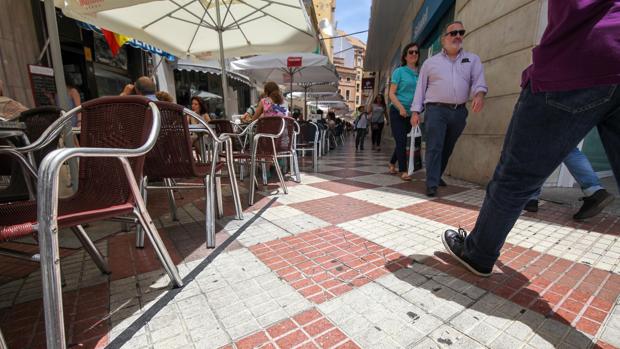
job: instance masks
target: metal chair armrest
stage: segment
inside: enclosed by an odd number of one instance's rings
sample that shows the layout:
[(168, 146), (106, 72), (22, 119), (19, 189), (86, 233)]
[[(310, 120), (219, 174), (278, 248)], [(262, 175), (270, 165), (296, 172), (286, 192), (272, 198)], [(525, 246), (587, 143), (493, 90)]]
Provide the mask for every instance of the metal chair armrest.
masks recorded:
[(200, 123), (207, 131), (207, 132), (212, 139), (216, 142), (221, 144), (221, 143), (225, 142), (228, 137), (230, 136), (223, 134), (219, 137), (216, 134), (206, 122), (197, 114), (191, 110), (187, 108), (183, 108), (183, 112), (192, 118)]
[(0, 154), (5, 154), (14, 157), (19, 161), (21, 166), (27, 170), (29, 175), (35, 179), (37, 178), (37, 174), (36, 170), (28, 160), (24, 156), (21, 152), (17, 151), (17, 149), (9, 146), (0, 146)]

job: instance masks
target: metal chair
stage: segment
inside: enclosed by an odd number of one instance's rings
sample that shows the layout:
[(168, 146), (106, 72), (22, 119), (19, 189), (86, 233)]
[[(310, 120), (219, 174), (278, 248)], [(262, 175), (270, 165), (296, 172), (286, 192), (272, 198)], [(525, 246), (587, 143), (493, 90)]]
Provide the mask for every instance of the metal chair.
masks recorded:
[[(59, 263), (60, 259), (58, 237), (59, 228), (70, 227), (89, 222), (125, 215), (133, 215), (147, 233), (157, 255), (175, 287), (181, 287), (183, 282), (162, 241), (141, 197), (136, 178), (141, 178), (145, 154), (154, 146), (160, 127), (160, 116), (156, 105), (144, 97), (134, 96), (106, 97), (87, 102), (66, 114), (46, 132), (47, 136), (59, 134), (66, 121), (77, 113), (82, 112), (81, 147), (54, 150), (43, 159), (38, 172), (37, 199), (0, 205), (0, 235), (10, 238), (38, 233), (40, 249), (47, 349), (66, 348), (62, 299), (62, 293)], [(63, 163), (75, 157), (80, 157), (78, 190), (72, 197), (58, 200), (59, 170)]]
[(289, 148), (287, 144), (292, 144), (293, 140), (293, 128), (286, 128), (287, 124), (284, 117), (272, 116), (258, 118), (254, 123), (256, 130), (253, 137), (251, 158), (250, 181), (249, 205), (253, 205), (256, 180), (256, 166), (257, 162), (262, 162), (263, 166), (263, 173), (267, 172), (265, 164), (271, 161), (274, 165), (282, 188), (286, 195), (288, 192), (278, 161), (278, 151)]
[[(154, 147), (146, 156), (144, 171), (144, 176), (141, 183), (141, 191), (145, 201), (147, 197), (147, 191), (151, 189), (205, 189), (206, 211), (206, 243), (208, 248), (215, 248), (215, 219), (214, 186), (218, 204), (219, 215), (222, 215), (221, 183), (216, 174), (221, 173), (222, 168), (226, 165), (229, 173), (231, 187), (237, 211), (237, 218), (241, 219), (242, 212), (238, 189), (232, 159), (232, 140), (226, 136), (218, 137), (202, 119), (199, 115), (174, 103), (155, 102), (161, 114), (162, 124), (158, 139)], [(202, 154), (200, 158), (208, 161), (197, 160), (193, 153), (188, 117), (198, 121), (199, 130), (205, 134), (211, 142), (210, 146), (211, 152)], [(172, 178), (202, 178), (204, 184), (173, 182)], [(219, 150), (225, 146), (228, 156), (226, 162), (216, 161), (214, 154), (219, 154)], [(144, 236), (141, 229), (137, 229), (136, 245), (142, 248), (144, 241)], [(148, 178), (158, 178), (165, 179), (163, 186), (149, 185)]]
[(318, 169), (319, 138), (319, 127), (315, 123), (311, 122), (303, 122), (299, 124), (299, 129), (300, 129), (296, 144), (296, 151), (301, 151), (303, 157), (306, 151), (312, 151), (313, 161), (313, 170), (316, 172)]
[[(0, 191), (0, 202), (27, 200), (34, 197), (34, 188), (28, 180), (28, 170), (24, 168), (21, 162), (9, 155), (0, 155), (0, 174), (10, 176), (10, 183), (4, 190)], [(21, 113), (18, 120), (26, 125), (24, 133), (28, 140), (35, 140), (39, 138), (49, 126), (60, 117), (62, 112), (60, 108), (52, 106), (44, 106), (30, 109)], [(34, 151), (28, 152), (29, 161), (33, 165), (39, 164), (45, 155), (58, 147), (58, 135), (55, 139), (51, 140), (43, 147)], [(23, 140), (19, 140), (20, 143), (15, 143), (11, 140), (3, 139), (2, 146), (13, 147), (14, 143), (20, 146), (24, 146)]]
[[(208, 124), (210, 125), (218, 136), (223, 135), (230, 136), (232, 143), (232, 154), (233, 158), (239, 165), (239, 179), (243, 181), (244, 177), (244, 172), (245, 166), (249, 166), (251, 156), (247, 151), (246, 147), (248, 134), (251, 127), (246, 127), (246, 129), (241, 132), (235, 132), (239, 127), (229, 120), (210, 120)], [(226, 153), (220, 155), (220, 157), (226, 157)]]

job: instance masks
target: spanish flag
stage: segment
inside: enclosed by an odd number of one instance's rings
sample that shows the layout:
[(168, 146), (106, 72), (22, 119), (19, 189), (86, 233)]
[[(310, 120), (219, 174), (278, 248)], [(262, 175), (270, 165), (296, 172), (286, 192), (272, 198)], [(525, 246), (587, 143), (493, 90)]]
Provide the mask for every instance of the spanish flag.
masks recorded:
[(129, 37), (116, 33), (110, 31), (102, 28), (101, 30), (104, 36), (109, 47), (113, 54), (113, 57), (117, 55), (119, 50), (126, 42), (132, 40)]

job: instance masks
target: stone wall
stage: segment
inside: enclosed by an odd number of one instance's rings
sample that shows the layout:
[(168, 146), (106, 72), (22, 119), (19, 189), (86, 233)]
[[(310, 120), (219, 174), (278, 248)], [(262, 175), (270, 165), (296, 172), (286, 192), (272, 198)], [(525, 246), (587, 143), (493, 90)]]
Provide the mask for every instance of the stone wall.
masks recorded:
[(455, 18), (462, 21), (468, 32), (465, 41), (465, 49), (479, 55), (484, 65), (486, 80), (489, 87), (489, 92), (486, 98), (484, 110), (480, 113), (469, 112), (468, 124), (455, 148), (446, 173), (452, 176), (481, 184), (488, 182), (498, 161), (506, 131), (516, 101), (520, 92), (521, 73), (531, 62), (531, 51), (544, 29), (546, 13), (546, 0), (520, 0), (500, 1), (478, 0), (456, 0)]
[(3, 15), (0, 21), (0, 78), (4, 83), (4, 94), (20, 102), (29, 108), (34, 106), (28, 71), (27, 64), (36, 64), (37, 59), (40, 52), (30, 0), (0, 0), (0, 11)]

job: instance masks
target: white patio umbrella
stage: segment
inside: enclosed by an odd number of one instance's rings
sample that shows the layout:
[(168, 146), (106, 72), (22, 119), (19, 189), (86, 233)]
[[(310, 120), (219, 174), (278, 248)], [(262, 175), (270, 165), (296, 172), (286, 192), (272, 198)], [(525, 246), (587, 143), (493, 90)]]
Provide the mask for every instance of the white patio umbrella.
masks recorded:
[(222, 99), (222, 97), (216, 94), (205, 91), (200, 91), (194, 95), (203, 99)]
[[(314, 84), (320, 84), (335, 83), (339, 80), (335, 69), (326, 56), (310, 53), (294, 52), (296, 53), (277, 54), (252, 57), (231, 62), (231, 69), (250, 77), (259, 82), (273, 81), (279, 84), (289, 84), (291, 92), (292, 91), (294, 82), (300, 86), (311, 86)], [(290, 103), (292, 106), (292, 98)]]
[(314, 51), (317, 46), (317, 39), (301, 0), (106, 0), (88, 1), (78, 0), (55, 0), (55, 6), (61, 8), (65, 15), (150, 44), (182, 58), (195, 58), (207, 60), (219, 57), (222, 73), (223, 99), (228, 100), (225, 57), (232, 57), (293, 51), (308, 52)]

